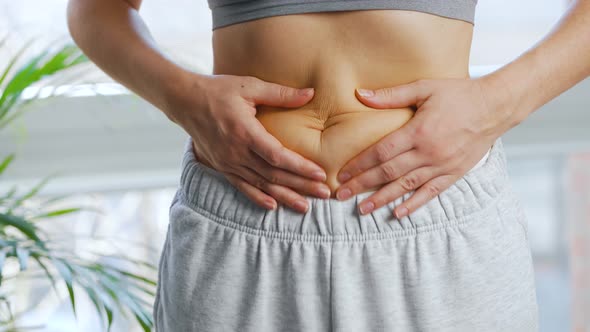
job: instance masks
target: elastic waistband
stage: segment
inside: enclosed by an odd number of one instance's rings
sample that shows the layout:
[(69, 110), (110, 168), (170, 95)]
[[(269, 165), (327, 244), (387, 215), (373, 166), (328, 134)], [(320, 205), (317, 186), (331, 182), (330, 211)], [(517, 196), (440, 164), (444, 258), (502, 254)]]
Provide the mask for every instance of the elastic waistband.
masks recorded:
[(280, 203), (275, 210), (269, 210), (259, 206), (253, 202), (230, 183), (223, 174), (201, 163), (195, 158), (192, 146), (192, 138), (188, 137), (185, 143), (181, 165), (182, 169), (180, 183), (175, 200), (204, 216), (209, 220), (237, 230), (263, 236), (286, 239), (312, 241), (361, 241), (373, 239), (404, 237), (421, 232), (461, 224), (477, 217), (493, 206), (495, 201), (509, 184), (503, 141), (499, 137), (488, 152), (488, 156), (479, 167), (474, 167), (456, 182), (433, 199), (407, 216), (398, 219), (392, 214), (393, 209), (411, 196), (413, 192), (407, 193), (390, 203), (365, 215), (359, 215), (357, 206), (365, 198), (371, 195), (374, 191), (359, 194), (345, 201), (334, 199), (324, 199), (312, 196), (305, 196), (309, 203), (309, 210), (304, 214), (295, 211)]

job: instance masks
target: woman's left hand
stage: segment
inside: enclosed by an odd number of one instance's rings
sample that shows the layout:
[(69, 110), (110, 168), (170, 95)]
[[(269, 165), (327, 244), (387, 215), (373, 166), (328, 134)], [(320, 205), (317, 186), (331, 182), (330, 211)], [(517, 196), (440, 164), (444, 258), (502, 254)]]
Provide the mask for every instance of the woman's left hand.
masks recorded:
[[(519, 123), (508, 105), (498, 92), (507, 93), (506, 87), (493, 87), (484, 77), (475, 78), (423, 79), (395, 87), (374, 90), (372, 95), (363, 96), (361, 88), (357, 90), (357, 98), (366, 105), (373, 108), (388, 109), (415, 106), (416, 111), (412, 119), (365, 150), (346, 163), (339, 173), (338, 179), (342, 184), (337, 191), (337, 199), (344, 199), (382, 184), (386, 184), (359, 204), (359, 210), (362, 215), (368, 213), (395, 200), (410, 191), (415, 191), (412, 196), (394, 209), (395, 217), (400, 218), (412, 212), (435, 197), (453, 184), (478, 163), (499, 136)], [(346, 189), (350, 190), (349, 194), (341, 196)]]

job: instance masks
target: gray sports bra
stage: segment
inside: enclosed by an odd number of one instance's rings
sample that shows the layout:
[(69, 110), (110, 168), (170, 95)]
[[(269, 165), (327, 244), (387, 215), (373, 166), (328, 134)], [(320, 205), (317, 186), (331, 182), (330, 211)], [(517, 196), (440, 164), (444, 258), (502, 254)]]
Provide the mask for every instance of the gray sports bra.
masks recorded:
[(212, 30), (233, 24), (265, 17), (301, 13), (379, 9), (396, 9), (418, 11), (434, 14), (445, 17), (463, 20), (474, 25), (475, 8), (478, 0), (207, 0), (212, 13)]

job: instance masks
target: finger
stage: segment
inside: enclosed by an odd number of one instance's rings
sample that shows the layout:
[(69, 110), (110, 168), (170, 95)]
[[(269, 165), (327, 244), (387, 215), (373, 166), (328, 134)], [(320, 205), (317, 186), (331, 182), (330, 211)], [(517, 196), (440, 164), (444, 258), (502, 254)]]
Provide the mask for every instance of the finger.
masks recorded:
[(404, 152), (410, 150), (413, 146), (413, 141), (409, 133), (409, 126), (404, 125), (390, 134), (386, 136), (357, 155), (347, 162), (341, 169), (338, 174), (338, 180), (343, 183), (360, 173), (386, 162)]
[(250, 199), (261, 207), (273, 210), (277, 208), (277, 202), (273, 198), (257, 188), (251, 185), (247, 182), (241, 178), (233, 174), (223, 173), (224, 175), (230, 183)]
[(405, 201), (394, 209), (394, 215), (399, 219), (411, 213), (434, 198), (449, 187), (460, 178), (455, 175), (447, 175), (435, 178), (427, 182), (411, 195), (409, 199)]
[(295, 210), (303, 213), (307, 212), (308, 207), (308, 203), (306, 199), (296, 192), (286, 187), (269, 182), (264, 178), (246, 166), (241, 166), (239, 175), (242, 177), (252, 185), (256, 187), (270, 195), (279, 202), (281, 202)]
[(427, 84), (425, 80), (417, 80), (413, 82), (397, 86), (374, 90), (360, 89), (356, 89), (357, 98), (364, 104), (373, 108), (398, 108), (421, 104), (424, 100), (428, 98), (430, 94)]
[(317, 196), (321, 198), (329, 198), (331, 194), (330, 188), (327, 184), (302, 177), (290, 172), (271, 166), (267, 163), (259, 156), (252, 152), (252, 158), (249, 163), (244, 165), (264, 177), (268, 182), (288, 187), (296, 190), (299, 192)]
[[(339, 187), (337, 191), (337, 199), (346, 199), (358, 193), (364, 192), (381, 185), (387, 183), (400, 179), (403, 185), (408, 191), (416, 188), (422, 183), (417, 183), (417, 180), (411, 171), (417, 169), (425, 164), (420, 158), (421, 155), (414, 149), (399, 155), (389, 161), (368, 170), (358, 175)], [(407, 175), (402, 177), (405, 173)]]
[(415, 189), (408, 189), (408, 188), (420, 186), (432, 178), (435, 174), (436, 169), (433, 167), (422, 167), (404, 175), (399, 179), (383, 187), (376, 192), (359, 203), (359, 214), (366, 214), (387, 204), (394, 201), (408, 192)]
[(291, 150), (284, 147), (277, 138), (270, 134), (266, 130), (259, 121), (254, 121), (254, 126), (258, 127), (251, 131), (256, 134), (250, 136), (250, 140), (251, 144), (250, 149), (265, 160), (269, 164), (275, 167), (281, 168), (302, 176), (320, 181), (325, 181), (327, 177), (325, 171), (318, 165)]
[(314, 89), (310, 88), (300, 89), (286, 86), (261, 80), (255, 77), (250, 77), (246, 87), (245, 93), (242, 96), (258, 105), (259, 104), (281, 107), (298, 107), (304, 105), (311, 100), (314, 94)]

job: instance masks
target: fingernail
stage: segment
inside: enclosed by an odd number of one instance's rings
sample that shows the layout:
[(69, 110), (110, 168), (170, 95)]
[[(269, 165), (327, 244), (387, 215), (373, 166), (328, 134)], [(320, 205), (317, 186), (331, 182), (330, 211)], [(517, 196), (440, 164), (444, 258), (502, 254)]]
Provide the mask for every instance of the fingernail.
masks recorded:
[(350, 189), (346, 188), (345, 189), (339, 190), (337, 194), (337, 198), (340, 200), (342, 200), (346, 199), (350, 197), (352, 193)]
[(320, 171), (317, 171), (312, 174), (313, 177), (320, 181), (325, 181), (326, 179), (326, 174), (324, 172)]
[(298, 201), (294, 204), (294, 208), (299, 211), (303, 211), (306, 212), (307, 210), (307, 203), (304, 201)]
[(406, 207), (402, 207), (398, 209), (396, 213), (396, 216), (398, 219), (403, 217), (407, 215), (408, 213), (408, 209)]
[(324, 198), (330, 198), (331, 192), (328, 188), (324, 187), (323, 187), (318, 190), (319, 195)]
[(357, 89), (357, 90), (359, 94), (360, 95), (364, 97), (370, 97), (374, 95), (374, 92), (372, 90), (362, 89)]
[(370, 201), (362, 204), (361, 205), (359, 209), (361, 214), (365, 214), (370, 212), (373, 211), (374, 207), (374, 203)]
[(274, 210), (276, 209), (276, 203), (273, 201), (269, 201), (271, 200), (267, 201), (266, 202), (266, 206), (271, 209)]
[(300, 89), (298, 90), (298, 94), (302, 96), (307, 96), (311, 94), (313, 92), (314, 88), (306, 88), (304, 89)]
[(340, 182), (344, 182), (351, 178), (351, 175), (347, 172), (341, 172), (343, 173), (339, 174), (338, 178)]

